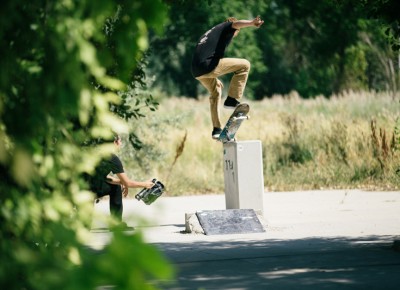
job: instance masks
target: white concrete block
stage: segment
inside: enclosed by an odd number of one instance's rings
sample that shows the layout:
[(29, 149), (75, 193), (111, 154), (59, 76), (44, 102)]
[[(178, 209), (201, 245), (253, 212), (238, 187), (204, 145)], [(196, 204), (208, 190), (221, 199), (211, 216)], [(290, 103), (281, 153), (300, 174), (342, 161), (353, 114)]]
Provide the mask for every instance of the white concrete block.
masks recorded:
[(264, 215), (263, 203), (264, 185), (263, 173), (262, 150), (261, 141), (257, 140), (252, 141), (248, 141), (228, 142), (223, 145), (223, 161), (226, 205), (226, 209), (253, 209), (260, 212)]

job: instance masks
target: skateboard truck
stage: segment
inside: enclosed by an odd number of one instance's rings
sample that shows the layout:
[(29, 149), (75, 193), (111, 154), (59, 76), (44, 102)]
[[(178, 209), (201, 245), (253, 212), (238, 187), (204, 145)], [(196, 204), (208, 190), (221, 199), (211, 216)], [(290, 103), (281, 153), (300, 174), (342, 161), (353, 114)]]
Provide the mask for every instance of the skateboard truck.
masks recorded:
[(233, 139), (228, 136), (227, 137), (227, 141), (225, 142), (232, 142), (236, 141), (236, 140), (235, 136)]
[[(234, 122), (238, 121), (249, 120), (251, 116), (247, 115), (245, 116), (232, 117), (232, 121)], [(232, 142), (236, 141), (236, 138), (235, 137), (231, 138), (228, 133), (227, 136), (227, 142)]]
[(242, 122), (249, 119), (249, 116), (247, 115), (249, 111), (249, 105), (245, 103), (242, 103), (237, 106), (235, 110), (229, 118), (225, 126), (222, 130), (222, 131), (217, 140), (223, 143), (235, 141), (235, 136)]

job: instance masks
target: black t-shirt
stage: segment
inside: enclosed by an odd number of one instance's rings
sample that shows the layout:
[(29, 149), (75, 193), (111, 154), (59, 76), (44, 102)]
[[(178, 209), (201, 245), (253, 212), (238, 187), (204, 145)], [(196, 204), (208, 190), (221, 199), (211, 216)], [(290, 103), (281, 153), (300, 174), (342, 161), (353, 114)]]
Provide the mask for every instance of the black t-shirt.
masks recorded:
[(232, 22), (225, 22), (215, 26), (205, 33), (199, 40), (194, 53), (192, 61), (192, 66), (191, 68), (193, 77), (197, 77), (208, 73), (215, 69), (218, 64), (220, 59), (224, 57), (225, 50), (231, 41), (236, 30), (237, 29), (232, 28)]
[(124, 173), (124, 169), (121, 160), (114, 154), (112, 154), (109, 158), (105, 159), (102, 160), (96, 168), (94, 175), (90, 178), (90, 189), (96, 192), (102, 191), (105, 182), (108, 175), (111, 171), (114, 174)]

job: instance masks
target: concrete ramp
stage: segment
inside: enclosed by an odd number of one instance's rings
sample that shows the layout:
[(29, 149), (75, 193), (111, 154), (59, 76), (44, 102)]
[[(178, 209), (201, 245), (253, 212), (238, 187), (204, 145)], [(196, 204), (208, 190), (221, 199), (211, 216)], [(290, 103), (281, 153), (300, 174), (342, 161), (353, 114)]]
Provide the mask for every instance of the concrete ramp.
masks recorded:
[(253, 209), (229, 209), (227, 210), (208, 210), (196, 212), (196, 215), (203, 230), (206, 235), (215, 235), (234, 234), (257, 233), (266, 232), (256, 213)]

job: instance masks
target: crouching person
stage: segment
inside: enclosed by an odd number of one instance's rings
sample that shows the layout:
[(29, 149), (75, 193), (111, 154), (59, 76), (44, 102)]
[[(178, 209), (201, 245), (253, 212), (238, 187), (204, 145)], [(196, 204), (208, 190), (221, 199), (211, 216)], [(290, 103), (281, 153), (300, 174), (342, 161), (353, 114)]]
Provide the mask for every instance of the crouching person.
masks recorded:
[[(128, 228), (127, 224), (122, 221), (123, 209), (123, 197), (127, 197), (129, 188), (150, 188), (154, 185), (152, 181), (135, 181), (130, 179), (125, 172), (122, 162), (117, 155), (113, 153), (108, 157), (102, 160), (97, 167), (93, 176), (91, 176), (89, 182), (90, 190), (94, 192), (98, 198), (109, 195), (110, 214), (119, 222), (118, 228)], [(113, 140), (115, 147), (117, 153), (121, 147), (122, 141), (120, 136), (115, 136)], [(117, 176), (116, 178), (111, 176), (110, 173), (111, 173)]]

